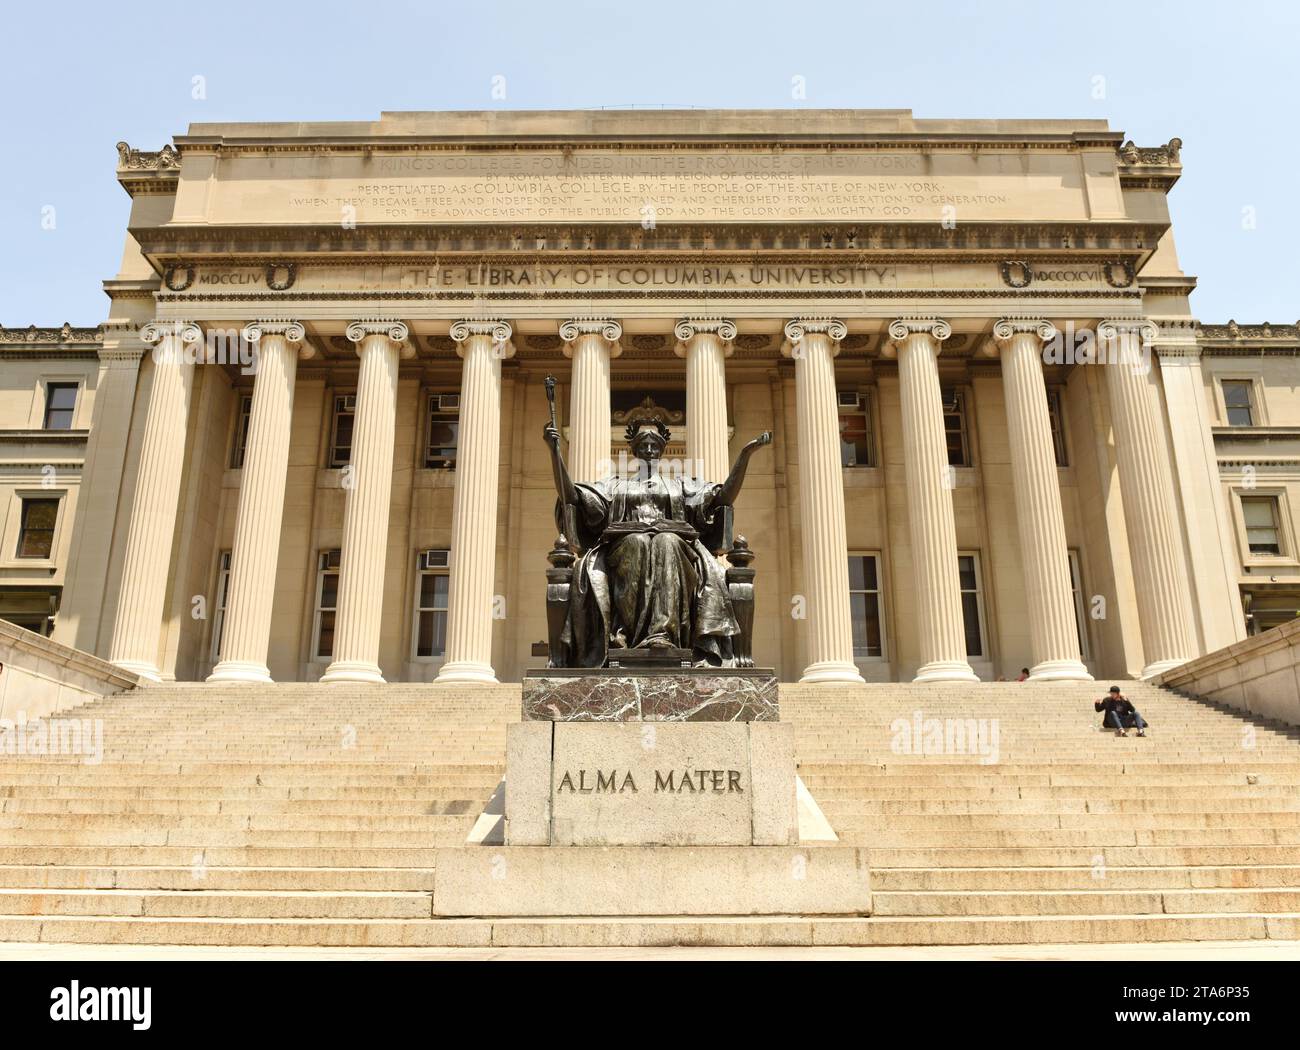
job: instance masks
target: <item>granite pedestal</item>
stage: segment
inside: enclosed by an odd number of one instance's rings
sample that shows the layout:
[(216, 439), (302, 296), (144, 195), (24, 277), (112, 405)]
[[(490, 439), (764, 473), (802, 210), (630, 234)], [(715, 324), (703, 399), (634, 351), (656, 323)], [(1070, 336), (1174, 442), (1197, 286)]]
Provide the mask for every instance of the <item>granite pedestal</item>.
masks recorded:
[(614, 669), (530, 671), (524, 680), (522, 721), (508, 728), (503, 845), (438, 852), (433, 913), (440, 915), (870, 915), (871, 901), (865, 849), (800, 842), (792, 726), (780, 722), (777, 683), (771, 670), (696, 668), (627, 662)]

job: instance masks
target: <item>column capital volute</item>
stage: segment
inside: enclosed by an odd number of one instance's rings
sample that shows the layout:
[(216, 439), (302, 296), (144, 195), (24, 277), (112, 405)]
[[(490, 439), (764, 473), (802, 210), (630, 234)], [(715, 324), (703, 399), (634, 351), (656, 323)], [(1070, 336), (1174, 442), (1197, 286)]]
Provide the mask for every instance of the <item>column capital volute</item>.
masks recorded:
[(254, 320), (245, 325), (241, 332), (241, 337), (248, 342), (258, 345), (264, 336), (280, 336), (296, 351), (299, 358), (304, 360), (313, 357), (315, 352), (314, 347), (306, 341), (305, 327), (301, 322), (290, 320), (269, 318)]
[(140, 330), (140, 339), (147, 345), (153, 346), (161, 342), (165, 337), (170, 336), (179, 339), (183, 345), (203, 341), (203, 332), (197, 324), (183, 320), (156, 320), (148, 323)]
[(733, 320), (718, 318), (685, 318), (678, 321), (674, 328), (674, 334), (677, 341), (674, 347), (675, 356), (685, 358), (689, 342), (700, 335), (712, 335), (719, 339), (724, 356), (730, 356), (734, 348), (733, 342), (737, 333), (737, 328)]
[(1043, 318), (1025, 317), (1004, 317), (994, 322), (991, 338), (985, 341), (979, 352), (986, 356), (993, 357), (1010, 345), (1016, 335), (1031, 335), (1036, 337), (1041, 344), (1046, 344), (1057, 337), (1058, 331), (1053, 323)]
[(941, 348), (941, 344), (951, 336), (952, 332), (951, 324), (945, 320), (933, 317), (898, 318), (891, 322), (887, 330), (889, 338), (882, 343), (881, 351), (882, 357), (891, 358), (896, 356), (900, 346), (914, 336), (924, 336), (933, 341), (936, 354)]
[(611, 359), (618, 356), (622, 353), (621, 340), (623, 332), (621, 323), (615, 320), (606, 318), (574, 318), (562, 322), (559, 327), (559, 335), (564, 344), (564, 356), (571, 358), (573, 353), (573, 344), (583, 336), (596, 335), (605, 341)]
[(792, 318), (784, 327), (785, 341), (781, 349), (783, 355), (789, 357), (797, 357), (800, 345), (810, 336), (824, 336), (829, 342), (831, 355), (836, 356), (839, 351), (839, 343), (847, 336), (847, 326), (842, 320), (835, 318)]
[(350, 322), (345, 331), (346, 338), (357, 345), (359, 355), (369, 337), (383, 336), (398, 348), (401, 358), (414, 358), (415, 351), (413, 346), (409, 341), (409, 327), (403, 321), (381, 318), (370, 318)]
[(1097, 329), (1098, 339), (1105, 341), (1112, 341), (1123, 335), (1132, 335), (1146, 343), (1154, 343), (1159, 335), (1159, 327), (1148, 318), (1120, 318), (1118, 319), (1107, 319), (1100, 322)]
[(512, 357), (516, 351), (512, 341), (513, 331), (512, 327), (508, 322), (498, 319), (463, 319), (455, 322), (450, 327), (449, 336), (457, 345), (457, 354), (463, 358), (465, 353), (465, 344), (473, 337), (488, 337), (491, 341), (495, 356), (504, 359)]

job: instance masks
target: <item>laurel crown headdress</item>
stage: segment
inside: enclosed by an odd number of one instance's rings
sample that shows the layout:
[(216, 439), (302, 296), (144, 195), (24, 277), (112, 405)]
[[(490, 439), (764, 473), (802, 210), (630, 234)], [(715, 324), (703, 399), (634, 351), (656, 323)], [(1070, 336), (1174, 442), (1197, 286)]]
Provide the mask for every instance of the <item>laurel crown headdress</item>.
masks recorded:
[(665, 445), (669, 443), (671, 436), (671, 432), (665, 423), (659, 419), (644, 417), (630, 420), (625, 431), (625, 440), (630, 444), (643, 426), (652, 425), (656, 428), (658, 433)]

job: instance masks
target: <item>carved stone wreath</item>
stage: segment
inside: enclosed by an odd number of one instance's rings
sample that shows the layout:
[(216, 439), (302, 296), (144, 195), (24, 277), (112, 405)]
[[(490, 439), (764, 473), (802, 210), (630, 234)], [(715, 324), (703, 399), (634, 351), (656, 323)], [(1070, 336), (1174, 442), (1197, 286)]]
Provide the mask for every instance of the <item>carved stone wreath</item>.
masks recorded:
[[(269, 263), (265, 269), (266, 284), (268, 289), (276, 291), (287, 290), (293, 286), (296, 280), (296, 263), (289, 261), (277, 263)], [(277, 281), (277, 275), (280, 271), (284, 271), (285, 277), (283, 281)]]
[(1032, 269), (1029, 263), (1017, 260), (1009, 260), (1000, 263), (1000, 272), (1004, 283), (1013, 288), (1024, 288), (1029, 286), (1033, 279)]
[[(1109, 285), (1116, 288), (1126, 288), (1131, 286), (1135, 278), (1135, 271), (1132, 263), (1124, 260), (1106, 262), (1102, 266), (1102, 273)], [(1113, 272), (1118, 266), (1122, 275), (1122, 279), (1116, 279)]]
[[(163, 275), (163, 283), (171, 291), (178, 292), (186, 290), (193, 284), (196, 267), (192, 264), (174, 263), (167, 266)], [(176, 277), (177, 271), (184, 271), (185, 277), (183, 281), (178, 282)]]

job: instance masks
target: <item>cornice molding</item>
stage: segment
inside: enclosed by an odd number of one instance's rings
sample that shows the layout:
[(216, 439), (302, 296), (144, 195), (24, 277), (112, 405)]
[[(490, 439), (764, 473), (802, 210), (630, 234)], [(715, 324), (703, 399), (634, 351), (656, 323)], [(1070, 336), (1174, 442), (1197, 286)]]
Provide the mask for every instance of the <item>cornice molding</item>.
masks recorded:
[(66, 322), (61, 327), (41, 327), (34, 325), (24, 328), (7, 328), (0, 325), (0, 346), (26, 345), (35, 348), (58, 348), (74, 346), (91, 347), (102, 344), (104, 330), (102, 325), (93, 327), (75, 327)]
[(128, 230), (160, 270), (168, 263), (182, 265), (213, 257), (248, 263), (289, 262), (303, 263), (341, 255), (396, 261), (444, 261), (449, 254), (470, 254), (484, 261), (569, 260), (587, 253), (632, 252), (631, 261), (644, 261), (648, 253), (713, 251), (739, 253), (747, 260), (762, 252), (814, 252), (843, 251), (860, 260), (867, 252), (902, 261), (904, 251), (966, 253), (984, 260), (1002, 261), (1012, 254), (1077, 260), (1085, 252), (1137, 266), (1152, 251), (1171, 223), (1103, 222), (967, 221), (950, 230), (937, 223), (866, 222), (660, 224), (648, 230), (638, 223), (508, 224), (363, 224), (350, 229), (337, 225), (138, 226)]

